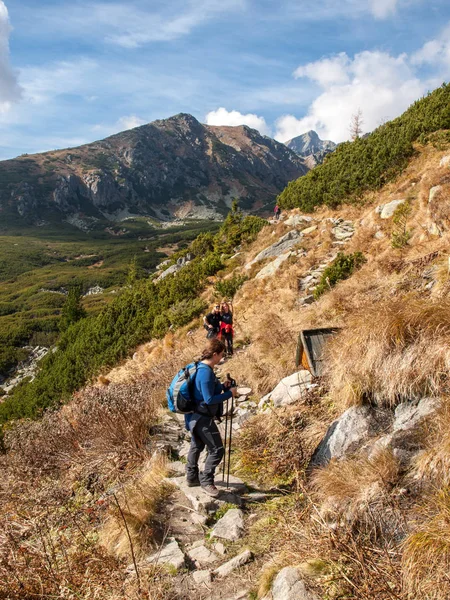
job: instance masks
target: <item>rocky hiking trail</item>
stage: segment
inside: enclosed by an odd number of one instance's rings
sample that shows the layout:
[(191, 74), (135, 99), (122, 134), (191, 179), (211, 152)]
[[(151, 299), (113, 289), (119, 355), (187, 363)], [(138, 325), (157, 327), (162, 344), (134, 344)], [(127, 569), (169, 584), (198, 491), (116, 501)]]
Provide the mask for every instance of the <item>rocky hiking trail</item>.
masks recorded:
[[(164, 540), (159, 550), (138, 563), (138, 568), (151, 564), (164, 565), (176, 578), (181, 597), (195, 597), (204, 600), (240, 600), (248, 597), (251, 586), (247, 574), (254, 557), (249, 549), (239, 544), (245, 533), (245, 521), (253, 503), (267, 497), (264, 493), (250, 492), (246, 484), (236, 477), (230, 475), (228, 488), (223, 477), (221, 464), (216, 474), (216, 485), (221, 491), (218, 498), (209, 497), (200, 487), (188, 487), (185, 478), (185, 459), (189, 446), (184, 428), (184, 416), (168, 414), (154, 432), (156, 439), (155, 457), (162, 454), (182, 459), (169, 462), (167, 482), (174, 486), (164, 510), (166, 518)], [(206, 457), (206, 450), (200, 457), (200, 469)], [(134, 574), (134, 566), (130, 565), (129, 572)], [(240, 397), (245, 400), (245, 395)]]

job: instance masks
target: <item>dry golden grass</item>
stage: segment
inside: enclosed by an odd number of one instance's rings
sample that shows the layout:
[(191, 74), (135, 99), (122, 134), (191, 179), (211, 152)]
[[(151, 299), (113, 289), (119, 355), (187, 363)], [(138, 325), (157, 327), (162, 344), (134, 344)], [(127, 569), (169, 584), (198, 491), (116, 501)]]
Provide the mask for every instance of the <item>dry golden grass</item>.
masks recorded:
[(158, 541), (157, 536), (161, 536), (161, 524), (158, 519), (162, 503), (169, 495), (172, 487), (163, 480), (167, 474), (166, 461), (161, 459), (144, 465), (141, 471), (130, 481), (125, 484), (120, 491), (114, 494), (114, 500), (110, 506), (110, 515), (99, 532), (99, 543), (113, 556), (122, 559), (132, 560), (132, 552), (138, 560), (150, 548), (155, 548)]
[(438, 396), (446, 393), (449, 381), (450, 351), (448, 344), (450, 333), (450, 300), (444, 299), (439, 300), (423, 299), (410, 295), (380, 301), (372, 306), (366, 306), (347, 318), (345, 329), (331, 341), (328, 347), (329, 356), (328, 379), (332, 396), (342, 407), (360, 403), (366, 398), (381, 405), (393, 406), (402, 400), (427, 396)]
[(428, 420), (421, 433), (425, 449), (417, 456), (414, 467), (414, 475), (416, 480), (420, 481), (425, 485), (433, 485), (438, 486), (450, 484), (450, 403), (448, 398), (442, 398), (440, 406), (432, 418)]
[(366, 511), (366, 506), (372, 503), (383, 503), (383, 496), (391, 491), (394, 486), (398, 483), (400, 470), (398, 462), (389, 449), (382, 449), (372, 459), (362, 456), (341, 460), (333, 460), (325, 467), (314, 473), (313, 478), (313, 486), (320, 501), (328, 503), (341, 512), (351, 512), (358, 513), (361, 509)]
[(420, 508), (423, 520), (416, 531), (409, 535), (404, 544), (403, 563), (403, 581), (407, 593), (407, 597), (416, 600), (447, 600), (450, 596), (450, 491), (448, 487), (443, 487), (427, 500)]
[(304, 476), (305, 470), (316, 447), (326, 430), (330, 415), (330, 411), (318, 394), (309, 393), (302, 402), (287, 407), (281, 411), (277, 410), (268, 411), (258, 415), (247, 421), (239, 434), (235, 460), (236, 470), (250, 480), (270, 485), (298, 484)]

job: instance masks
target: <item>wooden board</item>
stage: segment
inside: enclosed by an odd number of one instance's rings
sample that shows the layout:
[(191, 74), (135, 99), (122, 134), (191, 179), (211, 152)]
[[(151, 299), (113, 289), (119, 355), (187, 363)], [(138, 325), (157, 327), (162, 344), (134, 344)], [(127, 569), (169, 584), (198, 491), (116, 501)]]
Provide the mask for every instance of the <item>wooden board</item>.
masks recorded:
[(296, 363), (297, 368), (301, 365), (306, 369), (309, 370), (314, 377), (322, 377), (324, 370), (324, 348), (329, 338), (340, 330), (337, 328), (322, 328), (318, 329), (305, 330), (300, 332), (297, 346)]

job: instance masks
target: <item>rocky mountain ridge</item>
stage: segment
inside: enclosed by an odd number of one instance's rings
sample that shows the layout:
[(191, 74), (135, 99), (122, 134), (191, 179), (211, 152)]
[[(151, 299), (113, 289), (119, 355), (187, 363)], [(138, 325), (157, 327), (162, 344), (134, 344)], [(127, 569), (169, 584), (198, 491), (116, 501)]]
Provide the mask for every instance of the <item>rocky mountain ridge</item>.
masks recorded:
[(308, 166), (312, 169), (318, 164), (322, 163), (326, 155), (336, 150), (337, 144), (329, 140), (321, 140), (318, 135), (313, 129), (303, 134), (285, 142), (285, 145), (301, 157), (304, 158)]
[(246, 126), (231, 127), (203, 125), (190, 115), (183, 113), (170, 118), (153, 122), (112, 136), (100, 141), (75, 148), (22, 157), (0, 162), (0, 210), (4, 222), (39, 225), (48, 222), (66, 221), (79, 228), (87, 230), (107, 221), (119, 221), (133, 215), (149, 216), (164, 221), (175, 217), (220, 218), (227, 212), (234, 197), (240, 198), (242, 208), (262, 211), (290, 181), (308, 172), (305, 161), (283, 145)]

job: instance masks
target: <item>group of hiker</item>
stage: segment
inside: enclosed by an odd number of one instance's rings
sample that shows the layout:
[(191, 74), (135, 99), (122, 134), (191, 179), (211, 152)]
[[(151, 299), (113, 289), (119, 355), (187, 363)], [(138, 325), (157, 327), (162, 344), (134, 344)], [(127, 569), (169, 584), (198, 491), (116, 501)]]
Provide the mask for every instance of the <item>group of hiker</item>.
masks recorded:
[(208, 331), (206, 337), (210, 339), (218, 338), (224, 341), (226, 345), (226, 350), (228, 355), (233, 355), (233, 338), (234, 334), (233, 325), (233, 317), (232, 310), (228, 302), (224, 301), (224, 302), (215, 304), (211, 312), (204, 316), (203, 321), (204, 328)]

